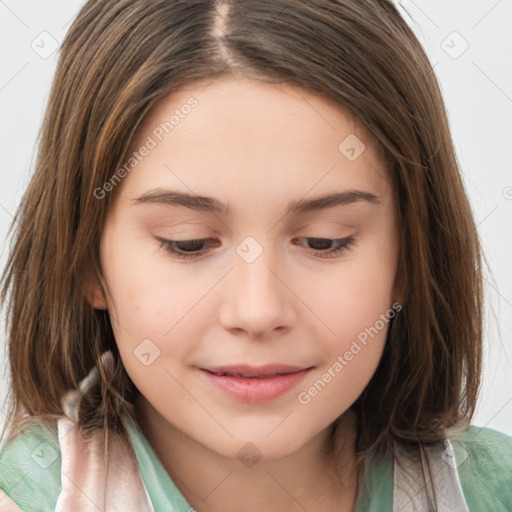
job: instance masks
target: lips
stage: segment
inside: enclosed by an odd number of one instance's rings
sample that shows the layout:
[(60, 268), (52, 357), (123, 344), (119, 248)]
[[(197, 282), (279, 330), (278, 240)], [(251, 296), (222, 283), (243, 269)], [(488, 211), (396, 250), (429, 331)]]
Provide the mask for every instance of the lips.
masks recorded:
[(268, 402), (282, 396), (295, 387), (308, 374), (312, 367), (301, 367), (279, 364), (256, 367), (245, 365), (200, 368), (200, 373), (206, 378), (209, 383), (229, 397), (245, 402), (256, 403)]
[(247, 365), (225, 366), (219, 367), (203, 368), (204, 370), (216, 375), (252, 378), (265, 378), (292, 373), (304, 370), (307, 368), (287, 365), (276, 364), (272, 365), (267, 365), (259, 367), (254, 367)]

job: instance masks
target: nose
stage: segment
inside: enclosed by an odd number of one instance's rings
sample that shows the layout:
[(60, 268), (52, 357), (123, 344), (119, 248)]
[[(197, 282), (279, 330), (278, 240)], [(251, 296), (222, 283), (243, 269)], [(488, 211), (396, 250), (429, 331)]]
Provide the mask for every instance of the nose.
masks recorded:
[(282, 334), (290, 329), (296, 320), (296, 315), (293, 292), (290, 290), (289, 275), (280, 268), (270, 256), (270, 251), (264, 251), (256, 261), (249, 263), (236, 256), (234, 267), (224, 284), (224, 293), (220, 313), (220, 322), (224, 328), (234, 333), (247, 335), (252, 338), (264, 339), (270, 337), (278, 332)]

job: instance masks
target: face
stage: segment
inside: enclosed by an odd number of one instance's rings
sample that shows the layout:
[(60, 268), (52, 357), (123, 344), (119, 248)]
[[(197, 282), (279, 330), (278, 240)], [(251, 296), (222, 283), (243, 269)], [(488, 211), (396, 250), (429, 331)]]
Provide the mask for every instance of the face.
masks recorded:
[(321, 433), (357, 399), (379, 365), (395, 297), (394, 288), (398, 252), (396, 215), (387, 171), (368, 134), (331, 101), (289, 85), (273, 85), (240, 78), (226, 77), (173, 92), (148, 115), (132, 142), (130, 152), (137, 152), (120, 183), (105, 187), (97, 195), (114, 194), (101, 239), (101, 263), (107, 288), (105, 297), (98, 290), (93, 306), (108, 309), (122, 360), (131, 379), (164, 424), (217, 453), (233, 458), (248, 441), (254, 444), (265, 458), (275, 458), (293, 452)]

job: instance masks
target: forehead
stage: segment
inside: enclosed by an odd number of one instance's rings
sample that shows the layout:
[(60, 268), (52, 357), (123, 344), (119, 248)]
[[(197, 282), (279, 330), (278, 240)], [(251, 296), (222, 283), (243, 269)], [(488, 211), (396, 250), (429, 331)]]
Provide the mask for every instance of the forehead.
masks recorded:
[(172, 92), (151, 110), (139, 127), (130, 145), (129, 155), (151, 145), (121, 185), (130, 195), (147, 187), (164, 186), (206, 194), (216, 190), (231, 190), (234, 196), (251, 192), (270, 198), (289, 191), (292, 196), (301, 196), (313, 189), (316, 193), (335, 187), (373, 187), (375, 193), (383, 193), (388, 186), (385, 167), (380, 158), (374, 139), (361, 124), (334, 100), (288, 83), (271, 84), (244, 78), (225, 76), (213, 80), (196, 83)]

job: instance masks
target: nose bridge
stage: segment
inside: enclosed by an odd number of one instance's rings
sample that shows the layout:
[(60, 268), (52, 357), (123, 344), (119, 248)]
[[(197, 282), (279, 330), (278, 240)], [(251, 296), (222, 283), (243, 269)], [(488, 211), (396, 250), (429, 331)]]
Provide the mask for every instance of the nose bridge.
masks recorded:
[(261, 243), (257, 241), (254, 237), (250, 236), (244, 239), (236, 248), (238, 259), (235, 264), (235, 270), (241, 287), (235, 286), (241, 295), (242, 300), (253, 302), (253, 306), (263, 307), (267, 304), (274, 302), (281, 302), (285, 300), (283, 290), (283, 284), (279, 281), (274, 273), (280, 266), (276, 258), (276, 251), (265, 242)]
[(278, 328), (289, 327), (294, 320), (294, 311), (292, 302), (293, 296), (284, 283), (287, 277), (279, 275), (281, 266), (277, 260), (274, 250), (265, 246), (250, 235), (244, 239), (236, 248), (236, 256), (233, 269), (224, 301), (224, 306), (221, 316), (221, 320), (226, 328), (233, 329), (237, 328), (242, 329), (254, 335), (260, 335)]

